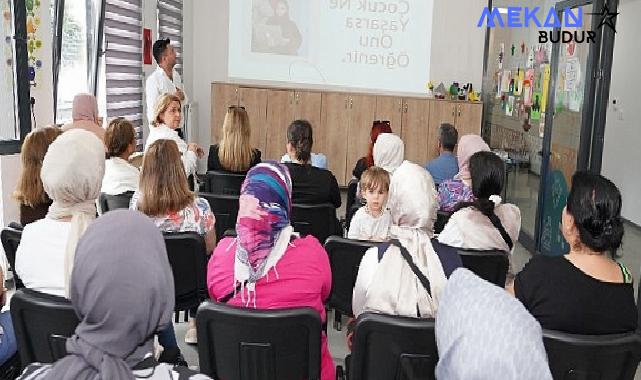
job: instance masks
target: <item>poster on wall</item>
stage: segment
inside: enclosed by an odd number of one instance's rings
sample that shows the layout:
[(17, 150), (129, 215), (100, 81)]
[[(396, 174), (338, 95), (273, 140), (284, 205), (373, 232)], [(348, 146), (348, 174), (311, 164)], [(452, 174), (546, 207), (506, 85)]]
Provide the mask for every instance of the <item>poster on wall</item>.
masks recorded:
[(510, 70), (504, 70), (501, 76), (501, 86), (500, 91), (503, 92), (509, 92), (510, 83), (512, 79), (512, 74)]
[(514, 96), (510, 96), (508, 97), (508, 101), (506, 104), (506, 109), (505, 107), (506, 112), (506, 116), (512, 116), (513, 114), (514, 107), (515, 103), (515, 99)]
[(567, 60), (565, 70), (565, 76), (564, 91), (569, 92), (573, 91), (578, 88), (580, 84), (581, 74), (581, 69), (580, 64), (578, 58), (574, 57)]
[(540, 97), (541, 104), (541, 108), (544, 112), (546, 110), (547, 100), (549, 91), (550, 75), (550, 64), (544, 64), (541, 69), (543, 77), (542, 83), (541, 98)]
[(522, 92), (523, 85), (524, 79), (524, 71), (519, 68), (517, 71), (515, 76), (514, 93), (515, 96), (520, 96)]

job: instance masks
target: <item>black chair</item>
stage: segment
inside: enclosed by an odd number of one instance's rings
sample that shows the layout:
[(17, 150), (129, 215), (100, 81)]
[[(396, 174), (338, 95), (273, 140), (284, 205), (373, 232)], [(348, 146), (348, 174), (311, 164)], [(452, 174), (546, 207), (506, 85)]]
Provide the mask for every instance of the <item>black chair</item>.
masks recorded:
[(64, 298), (46, 294), (27, 289), (21, 289), (16, 292), (11, 299), (10, 311), (18, 345), (18, 349), (22, 365), (26, 366), (32, 362), (52, 363), (66, 355), (66, 338), (72, 336), (79, 321), (70, 301)]
[(206, 186), (206, 191), (214, 194), (231, 195), (240, 195), (241, 186), (247, 174), (242, 174), (219, 171), (208, 171), (206, 175), (207, 179)]
[[(24, 284), (16, 274), (15, 266), (15, 262), (17, 249), (21, 239), (22, 230), (20, 229), (9, 227), (5, 227), (0, 234), (0, 238), (5, 253), (8, 261), (13, 272), (14, 283), (16, 289), (24, 288)], [(0, 285), (4, 286), (4, 284), (0, 284)]]
[(641, 337), (635, 332), (610, 335), (582, 335), (570, 334), (557, 331), (544, 330), (543, 335), (544, 344), (546, 349), (551, 372), (554, 379), (565, 380), (633, 380), (641, 358)]
[(99, 199), (99, 203), (102, 215), (106, 213), (106, 212), (118, 209), (128, 209), (130, 204), (131, 199), (134, 193), (135, 192), (131, 191), (120, 194), (112, 195), (101, 193)]
[(438, 355), (434, 329), (435, 323), (433, 319), (420, 319), (369, 313), (363, 313), (357, 320), (353, 338), (352, 352), (351, 357), (346, 358), (348, 378), (352, 380), (414, 380), (435, 379), (435, 368), (438, 361)]
[(357, 198), (357, 193), (358, 185), (359, 181), (354, 178), (349, 181), (347, 188), (346, 209), (346, 228), (350, 229), (349, 228), (350, 223), (352, 218), (355, 213), (361, 206), (360, 202), (357, 202), (358, 196)]
[(201, 235), (193, 232), (174, 232), (163, 234), (174, 280), (175, 296), (175, 305), (174, 309), (176, 313), (175, 322), (179, 322), (179, 311), (186, 311), (185, 316), (185, 322), (188, 318), (188, 310), (197, 308), (201, 301), (207, 298), (206, 279), (206, 272), (207, 260), (206, 247), (204, 239)]
[(509, 263), (508, 253), (500, 250), (484, 250), (462, 249), (458, 248), (458, 252), (462, 260), (463, 266), (485, 280), (503, 288), (505, 285)]
[(226, 230), (235, 228), (239, 206), (239, 195), (223, 195), (208, 193), (200, 193), (198, 196), (207, 200), (216, 218), (215, 228), (217, 241), (223, 238)]
[(434, 224), (434, 233), (436, 234), (440, 234), (447, 223), (452, 214), (453, 213), (449, 212), (439, 210), (437, 213), (437, 218)]
[(305, 379), (316, 380), (320, 378), (321, 338), (321, 322), (319, 314), (314, 310), (309, 308), (274, 310), (262, 310), (238, 308), (212, 302), (206, 302), (199, 307), (197, 316), (198, 346), (200, 372), (217, 379), (268, 380), (296, 380)]
[(362, 257), (369, 248), (375, 247), (377, 243), (366, 241), (351, 240), (336, 236), (330, 236), (325, 243), (324, 247), (328, 254), (332, 273), (332, 288), (328, 304), (329, 307), (334, 309), (334, 329), (341, 331), (341, 319), (342, 313), (353, 317), (352, 304), (352, 299), (353, 291)]
[(322, 204), (293, 204), (291, 220), (294, 230), (303, 236), (308, 235), (312, 235), (316, 237), (321, 244), (326, 241), (329, 236), (334, 235), (342, 236), (341, 230), (336, 215), (336, 209), (332, 203), (324, 203)]

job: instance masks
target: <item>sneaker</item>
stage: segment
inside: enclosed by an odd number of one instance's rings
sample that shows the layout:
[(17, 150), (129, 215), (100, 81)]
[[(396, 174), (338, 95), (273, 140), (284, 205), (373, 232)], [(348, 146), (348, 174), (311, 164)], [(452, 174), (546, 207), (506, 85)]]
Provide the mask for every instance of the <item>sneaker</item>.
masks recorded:
[(188, 367), (188, 363), (185, 360), (178, 347), (172, 348), (164, 349), (158, 359), (158, 362), (161, 362), (175, 365), (176, 366), (181, 366)]
[(186, 344), (197, 344), (197, 331), (195, 327), (191, 327), (187, 329), (184, 341), (185, 341)]

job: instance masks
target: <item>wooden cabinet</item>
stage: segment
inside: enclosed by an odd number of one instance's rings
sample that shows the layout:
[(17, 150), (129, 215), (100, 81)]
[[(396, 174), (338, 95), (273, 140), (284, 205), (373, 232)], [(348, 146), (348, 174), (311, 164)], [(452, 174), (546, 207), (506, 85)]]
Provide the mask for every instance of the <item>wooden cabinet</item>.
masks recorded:
[(345, 180), (347, 149), (347, 135), (350, 121), (349, 108), (349, 94), (337, 93), (322, 93), (322, 100), (323, 107), (321, 121), (321, 127), (324, 132), (322, 136), (315, 137), (315, 141), (320, 140), (325, 147), (325, 154), (328, 160), (328, 168), (335, 176), (339, 185), (345, 185)]
[(347, 155), (344, 184), (346, 184), (352, 179), (352, 170), (359, 159), (367, 154), (370, 141), (370, 135), (373, 119), (374, 121), (376, 110), (376, 97), (364, 95), (350, 95), (348, 108), (349, 116), (349, 121), (347, 137)]
[(433, 137), (430, 133), (429, 125), (430, 103), (428, 99), (419, 99), (409, 98), (403, 100), (403, 112), (401, 137), (405, 143), (405, 159), (416, 163), (423, 166), (428, 159), (428, 148)]
[(285, 152), (287, 142), (286, 135), (287, 127), (294, 119), (294, 92), (290, 91), (270, 90), (268, 95), (267, 104), (266, 135), (266, 146), (263, 152), (263, 159), (274, 160), (279, 160)]
[(322, 98), (322, 94), (319, 92), (299, 91), (295, 91), (294, 96), (294, 119), (301, 119), (309, 121), (312, 125), (314, 142), (312, 150), (318, 153), (324, 153), (326, 146), (324, 140), (322, 137), (324, 134), (321, 122)]
[(461, 102), (456, 104), (456, 121), (455, 125), (460, 136), (471, 134), (480, 134), (481, 130), (483, 105), (480, 103), (467, 103)]
[(211, 120), (211, 132), (212, 144), (220, 142), (220, 140), (224, 118), (227, 111), (228, 107), (239, 104), (239, 86), (227, 84), (212, 84), (212, 102), (211, 113), (212, 111)]
[(393, 132), (400, 133), (402, 120), (403, 99), (398, 97), (384, 96), (376, 96), (376, 107), (374, 120), (389, 120)]
[(250, 142), (252, 147), (264, 152), (266, 144), (266, 134), (267, 104), (268, 90), (251, 88), (240, 88), (239, 93), (239, 105), (244, 107), (248, 114), (251, 130), (251, 137)]

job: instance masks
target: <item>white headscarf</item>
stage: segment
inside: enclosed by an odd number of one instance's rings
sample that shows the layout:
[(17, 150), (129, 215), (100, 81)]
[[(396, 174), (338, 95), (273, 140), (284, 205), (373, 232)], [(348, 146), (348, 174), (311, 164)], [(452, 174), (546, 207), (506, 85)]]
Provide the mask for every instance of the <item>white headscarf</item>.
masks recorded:
[(409, 252), (414, 262), (430, 282), (431, 296), (427, 292), (416, 275), (401, 255), (400, 250), (393, 245), (388, 248), (378, 266), (371, 285), (368, 289), (364, 309), (376, 312), (413, 317), (417, 317), (417, 306), (422, 318), (434, 317), (437, 308), (439, 296), (446, 283), (446, 277), (439, 259), (433, 249), (431, 238), (433, 234), (433, 226), (439, 204), (433, 180), (427, 171), (413, 163), (406, 161), (396, 169), (390, 185), (388, 205), (392, 216), (392, 225), (390, 229), (390, 237), (398, 240)]
[(99, 197), (105, 165), (104, 145), (95, 135), (82, 129), (73, 129), (64, 133), (50, 145), (44, 158), (41, 173), (41, 177), (44, 189), (53, 202), (48, 211), (47, 217), (53, 219), (60, 219), (66, 217), (71, 217), (71, 225), (66, 247), (65, 268), (65, 274), (67, 294), (76, 246), (78, 241), (90, 223), (95, 219), (96, 213), (95, 200)]
[(404, 144), (400, 137), (391, 133), (381, 133), (378, 137), (373, 147), (373, 155), (374, 165), (383, 168), (391, 174), (403, 163), (404, 157)]
[(489, 379), (552, 380), (542, 337), (542, 331), (540, 325), (518, 300), (510, 295), (503, 289), (481, 279), (465, 268), (458, 268), (451, 276), (442, 294), (439, 311), (436, 321), (436, 334), (439, 356), (439, 360), (436, 370), (436, 378), (453, 380), (476, 379), (480, 380)]

